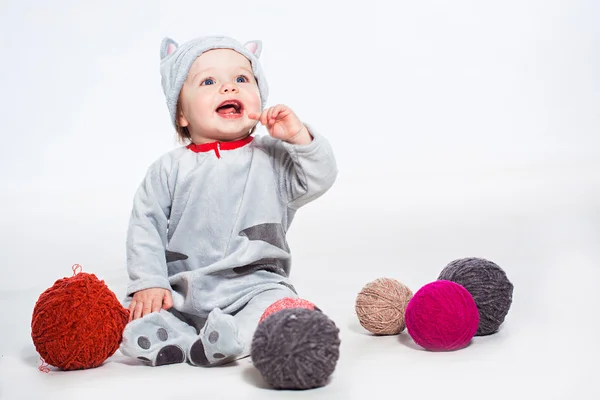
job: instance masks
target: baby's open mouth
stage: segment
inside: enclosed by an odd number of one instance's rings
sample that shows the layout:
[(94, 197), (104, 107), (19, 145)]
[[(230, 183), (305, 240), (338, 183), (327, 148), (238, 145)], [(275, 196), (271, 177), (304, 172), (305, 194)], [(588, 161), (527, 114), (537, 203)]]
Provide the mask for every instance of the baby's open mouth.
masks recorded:
[(243, 107), (242, 103), (236, 100), (229, 100), (222, 103), (217, 107), (216, 112), (223, 115), (241, 114), (244, 108)]

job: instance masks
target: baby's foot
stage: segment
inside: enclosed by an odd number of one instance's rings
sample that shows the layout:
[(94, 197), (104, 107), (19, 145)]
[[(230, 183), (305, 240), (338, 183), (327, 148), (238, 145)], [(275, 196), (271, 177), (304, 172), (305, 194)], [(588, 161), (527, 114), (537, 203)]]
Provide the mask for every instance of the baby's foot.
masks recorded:
[(126, 326), (123, 335), (123, 340), (120, 348), (122, 353), (127, 356), (139, 359), (153, 366), (158, 366), (179, 363), (183, 363), (186, 359), (185, 350), (190, 339), (173, 329), (166, 321), (167, 315), (172, 318), (177, 318), (166, 312), (154, 312), (131, 322)]
[(223, 364), (232, 361), (243, 352), (243, 344), (239, 338), (238, 334), (238, 330), (233, 316), (224, 313), (219, 309), (214, 309), (210, 314), (196, 341), (190, 346), (189, 359), (192, 364), (203, 366), (211, 366)]

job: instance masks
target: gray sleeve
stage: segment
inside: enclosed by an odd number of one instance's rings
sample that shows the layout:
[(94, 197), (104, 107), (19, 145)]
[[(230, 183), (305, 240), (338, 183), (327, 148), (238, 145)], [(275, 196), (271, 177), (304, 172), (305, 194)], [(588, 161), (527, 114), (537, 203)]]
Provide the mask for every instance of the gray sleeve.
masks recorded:
[(313, 139), (311, 143), (304, 145), (294, 145), (286, 142), (278, 141), (279, 145), (274, 148), (275, 163), (278, 174), (280, 191), (289, 208), (296, 210), (324, 194), (334, 183), (337, 177), (338, 170), (334, 154), (328, 141), (311, 127), (306, 125)]
[(167, 238), (168, 221), (171, 207), (171, 198), (168, 183), (170, 164), (168, 158), (164, 157), (151, 165), (143, 181), (137, 190), (134, 199), (127, 235), (126, 251), (127, 257), (127, 268), (129, 279), (127, 287), (127, 297), (138, 291), (150, 288), (160, 288), (171, 289), (168, 278), (165, 253)]

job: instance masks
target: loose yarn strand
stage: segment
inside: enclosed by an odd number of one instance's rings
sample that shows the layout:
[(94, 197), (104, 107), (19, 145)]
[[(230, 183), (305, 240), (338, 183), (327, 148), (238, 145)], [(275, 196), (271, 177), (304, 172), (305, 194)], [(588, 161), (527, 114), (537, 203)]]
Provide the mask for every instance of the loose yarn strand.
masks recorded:
[(49, 364), (45, 362), (43, 358), (41, 356), (40, 358), (41, 364), (38, 368), (38, 369), (40, 372), (49, 373), (50, 371)]

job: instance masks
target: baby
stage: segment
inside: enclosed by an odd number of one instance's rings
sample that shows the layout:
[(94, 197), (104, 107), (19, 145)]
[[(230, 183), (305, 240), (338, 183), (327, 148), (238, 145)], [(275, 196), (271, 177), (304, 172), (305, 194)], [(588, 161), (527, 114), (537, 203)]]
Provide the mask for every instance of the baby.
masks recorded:
[[(127, 267), (129, 278), (124, 306), (130, 310), (130, 321), (123, 332), (122, 353), (155, 366), (185, 362), (200, 366), (220, 365), (249, 355), (251, 341), (260, 318), (267, 307), (281, 298), (299, 296), (290, 280), (291, 255), (286, 239), (286, 234), (298, 209), (321, 196), (334, 184), (337, 174), (335, 157), (327, 140), (311, 127), (304, 124), (290, 108), (284, 105), (265, 108), (269, 88), (259, 62), (262, 45), (259, 40), (243, 44), (227, 37), (211, 36), (194, 39), (181, 45), (168, 38), (163, 40), (160, 51), (162, 84), (171, 121), (185, 145), (166, 153), (152, 164), (135, 195), (127, 236)], [(252, 136), (259, 121), (270, 135)]]

